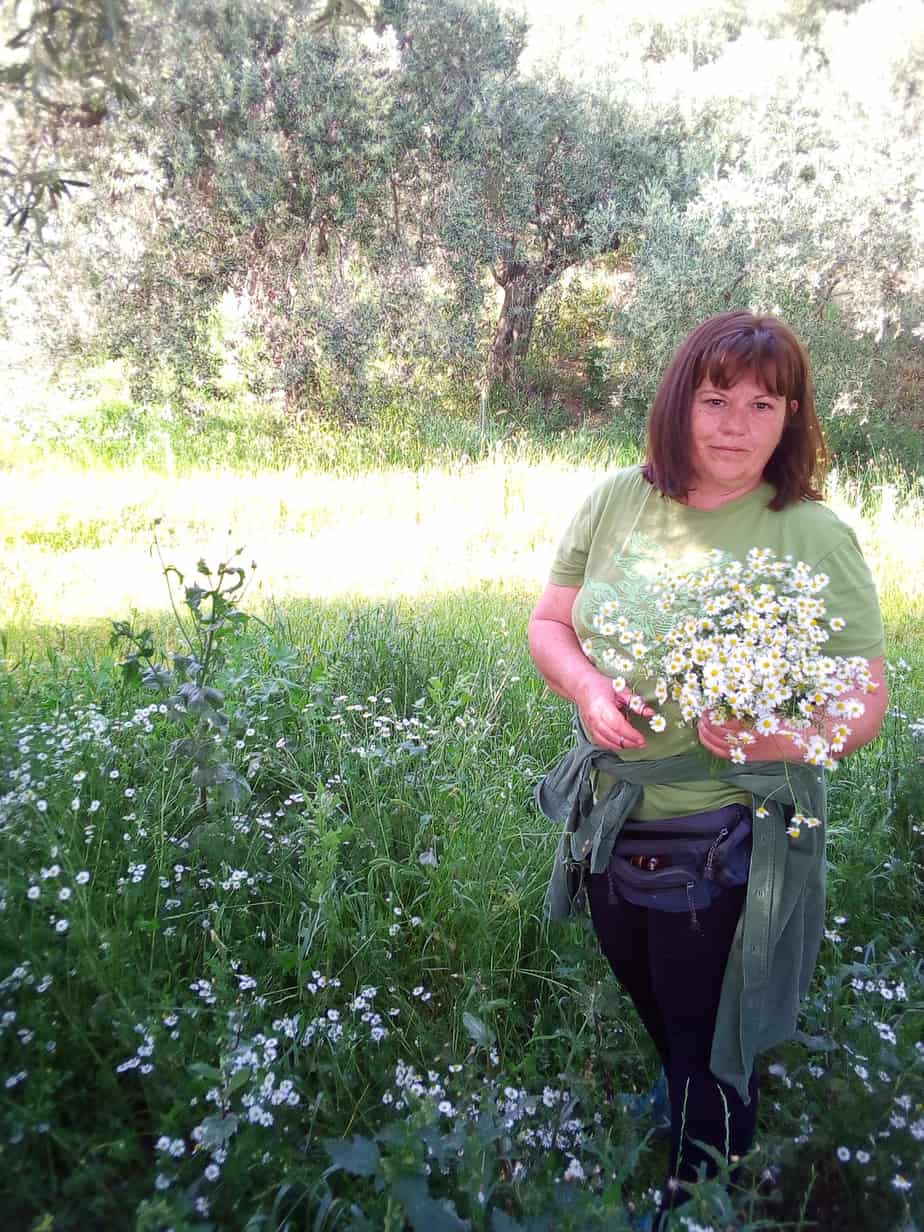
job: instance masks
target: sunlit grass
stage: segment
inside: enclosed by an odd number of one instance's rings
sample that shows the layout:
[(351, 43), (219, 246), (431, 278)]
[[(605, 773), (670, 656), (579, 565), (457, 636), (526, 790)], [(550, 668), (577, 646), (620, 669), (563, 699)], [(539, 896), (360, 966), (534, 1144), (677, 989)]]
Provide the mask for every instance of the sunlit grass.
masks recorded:
[[(145, 470), (81, 469), (58, 465), (7, 475), (0, 494), (3, 552), (0, 558), (0, 627), (21, 631), (31, 625), (83, 624), (133, 610), (156, 611), (166, 607), (167, 598), (158, 562), (149, 555), (155, 518), (165, 560), (186, 569), (203, 555), (215, 561), (242, 547), (244, 563), (257, 562), (250, 605), (343, 595), (372, 598), (393, 598), (467, 589), (489, 582), (542, 587), (555, 543), (572, 512), (605, 471), (557, 462), (526, 463), (497, 454), (493, 461), (419, 472), (386, 470), (354, 476), (265, 472), (246, 477), (214, 471), (168, 478)], [(828, 490), (831, 505), (856, 531), (879, 588), (886, 619), (895, 627), (924, 613), (924, 564), (919, 547), (924, 529), (924, 500), (911, 484), (870, 478), (863, 487), (834, 476)]]
[(241, 547), (259, 565), (251, 601), (345, 594), (385, 597), (464, 588), (488, 579), (538, 583), (547, 568), (551, 547), (563, 523), (596, 476), (586, 470), (498, 463), (439, 473), (380, 472), (357, 478), (265, 474), (247, 478), (205, 474), (168, 481), (143, 472), (89, 474), (53, 472), (39, 479), (11, 477), (0, 498), (5, 537), (0, 618), (5, 624), (82, 622), (130, 609), (157, 609), (167, 602), (159, 567), (148, 555), (153, 518), (163, 518), (159, 533), (166, 559), (189, 564), (204, 554), (213, 560)]

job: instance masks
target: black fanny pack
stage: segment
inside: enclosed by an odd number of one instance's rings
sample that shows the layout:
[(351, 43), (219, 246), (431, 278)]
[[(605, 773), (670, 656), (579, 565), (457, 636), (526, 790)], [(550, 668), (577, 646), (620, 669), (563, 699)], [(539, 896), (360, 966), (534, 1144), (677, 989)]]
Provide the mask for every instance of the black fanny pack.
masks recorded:
[(696, 911), (712, 904), (724, 888), (746, 884), (749, 869), (752, 837), (751, 809), (736, 803), (713, 811), (657, 821), (627, 821), (618, 837), (607, 869), (611, 903), (620, 896), (633, 904), (673, 912), (690, 911), (692, 929), (699, 930)]

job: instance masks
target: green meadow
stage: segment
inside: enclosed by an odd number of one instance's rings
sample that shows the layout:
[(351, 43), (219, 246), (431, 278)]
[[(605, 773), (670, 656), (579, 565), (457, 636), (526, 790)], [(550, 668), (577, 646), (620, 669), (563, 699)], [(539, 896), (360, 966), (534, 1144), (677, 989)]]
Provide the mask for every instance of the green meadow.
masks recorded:
[[(631, 1118), (618, 1097), (648, 1088), (658, 1071), (638, 1020), (596, 951), (587, 920), (548, 928), (541, 905), (557, 836), (532, 806), (532, 788), (569, 740), (570, 710), (538, 680), (525, 649), (525, 623), (564, 521), (605, 467), (629, 460), (631, 449), (587, 450), (580, 461), (513, 440), (450, 464), (264, 468), (131, 464), (58, 453), (20, 458), (2, 483), (0, 735), (0, 1141), (7, 1227), (38, 1229), (353, 1229), (618, 1230), (649, 1210), (666, 1168), (666, 1145), (645, 1117)], [(764, 1087), (757, 1146), (731, 1186), (703, 1183), (676, 1228), (909, 1229), (920, 1225), (924, 1090), (920, 964), (924, 713), (920, 486), (894, 469), (831, 477), (830, 502), (856, 529), (881, 591), (889, 642), (891, 708), (881, 737), (833, 775), (827, 937), (797, 1039), (761, 1060)]]

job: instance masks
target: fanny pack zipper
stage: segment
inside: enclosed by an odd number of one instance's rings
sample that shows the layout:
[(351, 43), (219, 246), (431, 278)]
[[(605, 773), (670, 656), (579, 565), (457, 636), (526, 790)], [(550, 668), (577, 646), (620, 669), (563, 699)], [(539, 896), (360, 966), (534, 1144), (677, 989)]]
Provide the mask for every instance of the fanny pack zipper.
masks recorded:
[[(671, 841), (686, 840), (700, 841), (713, 839), (717, 832), (716, 830), (704, 831), (679, 830), (671, 831), (661, 831), (624, 826), (619, 833), (619, 839), (642, 840), (654, 843), (663, 840)], [(728, 827), (723, 827), (722, 832), (726, 834), (730, 832)]]
[[(709, 846), (703, 868), (703, 879), (710, 881), (714, 881), (714, 866), (718, 848), (731, 832), (730, 828), (723, 826)], [(702, 931), (697, 915), (694, 894), (696, 884), (695, 880), (686, 880), (685, 887), (689, 911), (691, 931), (698, 933)], [(614, 876), (614, 871), (611, 866), (608, 871), (608, 900), (611, 905), (618, 900), (618, 892)], [(649, 834), (645, 836), (653, 845), (660, 839), (666, 839), (673, 836), (662, 834), (654, 836)], [(689, 839), (694, 837), (688, 834), (682, 837)], [(623, 830), (622, 837), (628, 837)]]
[(713, 880), (713, 865), (717, 850), (721, 842), (730, 832), (728, 828), (723, 828), (716, 837), (708, 852), (704, 868), (704, 877), (708, 880)]

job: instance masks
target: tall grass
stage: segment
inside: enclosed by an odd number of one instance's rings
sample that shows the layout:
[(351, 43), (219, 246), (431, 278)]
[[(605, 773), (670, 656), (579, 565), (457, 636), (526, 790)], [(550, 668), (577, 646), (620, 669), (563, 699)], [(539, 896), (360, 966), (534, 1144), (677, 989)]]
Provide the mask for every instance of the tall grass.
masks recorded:
[[(504, 448), (439, 470), (187, 472), (45, 460), (7, 475), (0, 496), (5, 542), (0, 568), (0, 1144), (8, 1225), (55, 1230), (95, 1228), (400, 1229), (628, 1229), (630, 1217), (649, 1210), (666, 1169), (666, 1149), (624, 1111), (617, 1096), (649, 1086), (657, 1065), (636, 1018), (597, 954), (585, 920), (548, 930), (541, 901), (557, 837), (531, 808), (532, 786), (567, 743), (570, 713), (536, 678), (525, 651), (525, 621), (561, 527), (612, 455), (576, 466)], [(730, 1192), (717, 1182), (702, 1186), (689, 1213), (701, 1228), (899, 1230), (923, 1221), (919, 1146), (924, 1137), (919, 859), (924, 816), (921, 491), (886, 469), (832, 483), (831, 503), (856, 528), (884, 599), (893, 705), (881, 740), (854, 756), (832, 780), (829, 929), (798, 1039), (765, 1059), (759, 1146)], [(212, 668), (227, 722), (212, 733), (251, 795), (230, 804), (192, 778), (182, 742), (192, 738), (161, 695), (126, 678), (108, 644), (110, 616), (149, 626), (154, 659), (184, 648), (150, 544), (155, 515), (164, 559), (185, 571), (244, 544), (252, 620), (231, 636)]]
[(601, 464), (617, 464), (619, 459), (637, 453), (641, 440), (639, 425), (617, 416), (591, 427), (575, 423), (556, 400), (501, 391), (482, 407), (476, 386), (465, 386), (426, 400), (407, 392), (391, 390), (371, 394), (352, 420), (344, 422), (315, 412), (290, 410), (277, 402), (260, 400), (239, 391), (225, 397), (204, 394), (197, 406), (176, 412), (168, 403), (140, 405), (132, 401), (116, 364), (85, 374), (75, 390), (41, 388), (0, 411), (0, 470), (28, 469), (53, 458), (72, 469), (140, 468), (166, 477), (209, 470), (246, 474), (261, 470), (356, 475), (378, 470), (446, 468), (491, 457), (499, 448), (511, 461), (532, 462), (548, 459), (581, 463), (593, 457)]
[[(630, 1212), (647, 1210), (667, 1164), (664, 1150), (615, 1098), (650, 1084), (656, 1065), (633, 1014), (597, 956), (585, 921), (546, 930), (540, 908), (556, 837), (529, 805), (534, 781), (568, 741), (569, 712), (531, 672), (523, 644), (529, 592), (489, 586), (388, 602), (291, 602), (232, 638), (219, 677), (230, 722), (226, 744), (254, 794), (241, 806), (200, 811), (197, 792), (169, 747), (179, 732), (152, 695), (128, 686), (90, 634), (0, 673), (0, 764), (6, 786), (0, 805), (3, 931), (0, 935), (0, 1126), (11, 1227), (330, 1228), (627, 1229)], [(921, 654), (891, 672), (894, 706), (883, 741), (857, 755), (833, 781), (830, 928), (799, 1039), (762, 1062), (766, 1090), (757, 1151), (730, 1197), (718, 1183), (703, 1186), (690, 1213), (702, 1227), (776, 1228), (893, 1229), (921, 1216), (918, 1171), (924, 1086), (919, 979), (920, 899), (913, 863), (921, 838), (914, 734), (906, 716), (922, 712)]]

